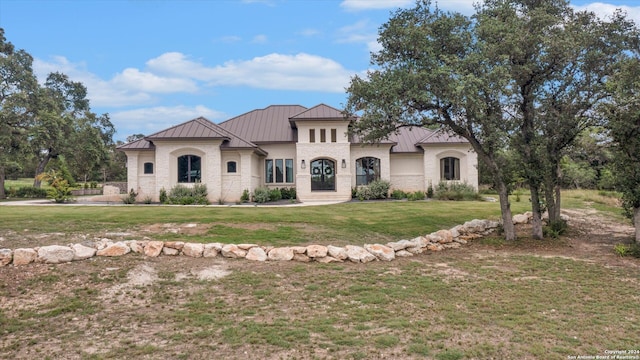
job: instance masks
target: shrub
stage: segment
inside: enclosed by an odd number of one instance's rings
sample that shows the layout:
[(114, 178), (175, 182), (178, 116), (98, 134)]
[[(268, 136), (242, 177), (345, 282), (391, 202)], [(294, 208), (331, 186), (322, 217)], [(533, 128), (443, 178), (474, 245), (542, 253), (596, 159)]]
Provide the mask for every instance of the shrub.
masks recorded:
[(132, 188), (126, 197), (123, 198), (123, 203), (126, 204), (135, 204), (136, 200), (138, 194), (135, 192), (133, 188)]
[(387, 181), (381, 180), (377, 180), (372, 182), (366, 186), (362, 186), (358, 187), (356, 192), (356, 196), (359, 200), (384, 199), (388, 198), (389, 191), (391, 184)]
[(283, 198), (280, 189), (276, 188), (274, 189), (269, 190), (269, 201), (278, 201), (282, 199)]
[(47, 196), (47, 190), (41, 188), (37, 188), (30, 186), (26, 186), (28, 187), (23, 187), (19, 188), (13, 192), (14, 197), (23, 198), (46, 198)]
[(246, 203), (249, 202), (250, 198), (250, 193), (248, 189), (244, 189), (240, 199), (242, 203)]
[(207, 189), (205, 184), (196, 184), (192, 187), (187, 187), (183, 185), (179, 184), (171, 189), (167, 197), (167, 203), (171, 204), (186, 205), (208, 205), (209, 203), (207, 196)]
[(403, 191), (398, 189), (394, 189), (391, 194), (391, 198), (398, 200), (399, 200), (403, 199), (407, 197), (407, 194)]
[(270, 197), (270, 193), (269, 189), (264, 187), (259, 187), (261, 188), (256, 188), (253, 193), (254, 202), (259, 203), (265, 203), (269, 201)]
[(434, 194), (434, 190), (432, 184), (429, 184), (426, 195), (429, 199), (433, 198)]
[(168, 199), (167, 192), (164, 188), (161, 188), (160, 191), (159, 195), (159, 199), (160, 203), (164, 204), (167, 203)]
[(280, 190), (282, 199), (296, 199), (297, 196), (295, 187), (290, 187), (292, 188), (281, 188)]
[(468, 200), (481, 200), (481, 197), (473, 187), (465, 183), (461, 183), (453, 182), (450, 183), (446, 182), (439, 182), (434, 192), (434, 198), (441, 200), (453, 200), (457, 201)]
[(152, 202), (152, 198), (150, 196), (146, 196), (143, 200), (143, 203), (146, 204), (151, 204)]
[(99, 184), (95, 181), (91, 181), (90, 184), (90, 188), (92, 189), (96, 189), (98, 185)]
[(52, 199), (57, 203), (62, 203), (67, 201), (71, 199), (71, 187), (68, 182), (68, 181), (63, 178), (61, 173), (57, 171), (53, 170), (48, 170), (50, 171), (39, 174), (36, 178), (41, 181), (43, 180), (49, 183), (51, 188), (47, 190), (47, 196)]
[(421, 191), (417, 191), (413, 193), (413, 194), (416, 200), (425, 200), (426, 196), (427, 195), (423, 192)]
[(557, 238), (565, 233), (568, 228), (567, 222), (563, 220), (553, 220), (555, 221), (550, 221), (547, 225), (543, 227), (543, 236), (547, 237), (548, 236), (553, 238)]

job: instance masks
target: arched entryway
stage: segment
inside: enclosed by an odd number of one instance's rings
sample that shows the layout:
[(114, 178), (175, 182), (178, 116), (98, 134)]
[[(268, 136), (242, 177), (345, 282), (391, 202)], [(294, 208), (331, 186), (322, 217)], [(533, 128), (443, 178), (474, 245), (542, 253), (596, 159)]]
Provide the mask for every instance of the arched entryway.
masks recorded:
[(310, 173), (311, 171), (311, 191), (328, 190), (335, 190), (335, 162), (329, 159), (318, 159), (311, 162)]

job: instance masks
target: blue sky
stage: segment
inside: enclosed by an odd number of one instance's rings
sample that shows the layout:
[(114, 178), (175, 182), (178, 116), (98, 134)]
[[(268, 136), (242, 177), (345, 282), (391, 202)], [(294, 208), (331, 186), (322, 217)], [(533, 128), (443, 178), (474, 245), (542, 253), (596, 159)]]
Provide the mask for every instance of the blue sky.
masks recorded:
[[(252, 110), (275, 104), (296, 104), (308, 107), (323, 103), (340, 109), (346, 100), (345, 89), (353, 75), (365, 73), (369, 66), (370, 52), (378, 49), (377, 31), (395, 8), (413, 6), (414, 0), (113, 0), (92, 1), (69, 0), (0, 0), (0, 27), (4, 28), (6, 38), (18, 48), (24, 49), (34, 57), (34, 70), (42, 82), (49, 72), (60, 71), (85, 84), (94, 113), (109, 113), (117, 130), (116, 139), (121, 140), (134, 133), (148, 134), (199, 116), (219, 122)], [(579, 9), (587, 8), (601, 15), (611, 14), (616, 8), (622, 8), (640, 25), (640, 4), (638, 0), (606, 0), (599, 2), (573, 0), (572, 5)], [(442, 9), (472, 14), (474, 0), (440, 0), (439, 5)]]

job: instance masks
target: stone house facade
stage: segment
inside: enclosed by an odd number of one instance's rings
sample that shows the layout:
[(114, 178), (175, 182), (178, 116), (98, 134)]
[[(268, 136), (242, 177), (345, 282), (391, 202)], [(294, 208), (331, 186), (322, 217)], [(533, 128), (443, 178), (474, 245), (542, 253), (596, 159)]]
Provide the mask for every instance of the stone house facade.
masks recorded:
[(251, 192), (258, 187), (279, 188), (295, 187), (299, 201), (348, 201), (351, 197), (352, 189), (378, 179), (390, 181), (392, 189), (408, 191), (426, 191), (430, 185), (435, 186), (442, 181), (464, 182), (478, 188), (477, 156), (466, 140), (448, 134), (419, 127), (404, 128), (377, 144), (366, 144), (348, 136), (348, 126), (355, 118), (346, 119), (340, 110), (321, 104), (311, 108), (294, 105), (275, 105), (251, 111), (218, 124), (200, 117), (150, 135), (119, 147), (127, 156), (128, 188), (133, 189), (142, 197), (158, 200), (161, 189), (169, 190), (177, 184), (188, 186), (198, 183), (207, 184), (209, 201), (238, 202), (245, 189)]

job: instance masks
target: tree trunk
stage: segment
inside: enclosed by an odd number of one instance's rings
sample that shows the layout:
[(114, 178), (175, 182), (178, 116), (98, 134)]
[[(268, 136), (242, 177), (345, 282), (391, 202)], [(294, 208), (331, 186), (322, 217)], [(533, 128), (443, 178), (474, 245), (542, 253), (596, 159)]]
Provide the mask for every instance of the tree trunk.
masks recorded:
[(41, 181), (38, 177), (39, 174), (43, 173), (46, 167), (46, 166), (52, 157), (50, 153), (48, 153), (39, 163), (36, 169), (35, 173), (35, 177), (33, 187), (38, 188), (42, 187), (41, 186)]
[(530, 184), (530, 188), (532, 208), (533, 215), (532, 224), (532, 235), (533, 239), (539, 239), (537, 240), (543, 239), (541, 212), (540, 202), (539, 195), (539, 188), (534, 185)]
[(560, 205), (561, 201), (560, 196), (560, 186), (554, 184), (553, 188), (549, 189), (549, 187), (545, 187), (545, 199), (549, 218), (549, 222), (558, 221), (560, 220), (561, 207)]
[(5, 180), (5, 172), (4, 167), (0, 166), (0, 199), (4, 199), (6, 198), (5, 187), (4, 188)]
[(503, 227), (504, 235), (506, 240), (511, 241), (516, 239), (515, 228), (514, 223), (513, 225), (512, 215), (510, 207), (509, 197), (507, 186), (503, 183), (499, 183), (498, 189), (500, 204)]
[(640, 245), (640, 207), (637, 207), (633, 209), (634, 217), (633, 216), (633, 221), (635, 228), (635, 242)]

